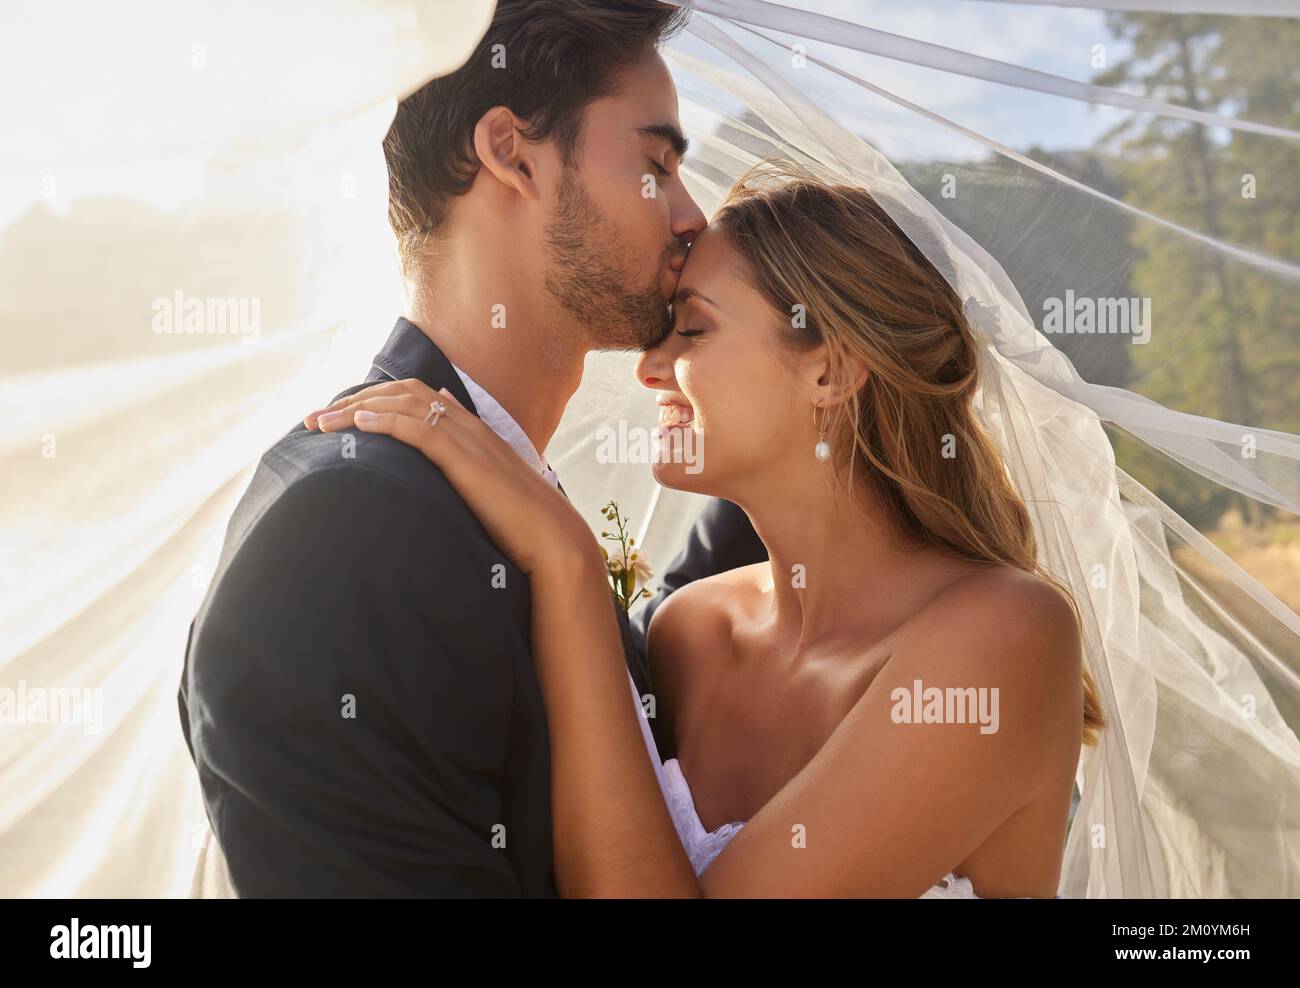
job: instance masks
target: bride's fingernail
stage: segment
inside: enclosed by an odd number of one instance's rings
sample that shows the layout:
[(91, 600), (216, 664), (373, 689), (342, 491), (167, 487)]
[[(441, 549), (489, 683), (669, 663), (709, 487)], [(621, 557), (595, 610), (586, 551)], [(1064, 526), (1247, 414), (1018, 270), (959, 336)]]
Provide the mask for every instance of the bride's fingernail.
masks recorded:
[(322, 414), (318, 420), (318, 425), (331, 425), (337, 423), (344, 417), (344, 413), (339, 411)]
[(378, 417), (377, 413), (366, 410), (358, 410), (355, 414), (355, 420), (358, 424), (374, 422)]

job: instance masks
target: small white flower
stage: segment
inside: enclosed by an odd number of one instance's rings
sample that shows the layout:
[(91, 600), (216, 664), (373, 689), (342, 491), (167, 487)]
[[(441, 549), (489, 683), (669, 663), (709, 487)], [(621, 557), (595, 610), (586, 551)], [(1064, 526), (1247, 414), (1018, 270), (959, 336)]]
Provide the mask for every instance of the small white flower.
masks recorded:
[(638, 586), (645, 586), (653, 575), (653, 571), (648, 562), (637, 552), (633, 552), (631, 556), (631, 567), (634, 573), (635, 579)]
[(636, 539), (627, 535), (626, 523), (619, 514), (617, 504), (611, 501), (602, 512), (605, 518), (616, 523), (617, 532), (601, 531), (601, 539), (607, 541), (617, 541), (619, 546), (611, 550), (601, 547), (610, 577), (611, 589), (616, 599), (626, 612), (636, 600), (649, 592), (646, 585), (654, 572), (636, 547)]

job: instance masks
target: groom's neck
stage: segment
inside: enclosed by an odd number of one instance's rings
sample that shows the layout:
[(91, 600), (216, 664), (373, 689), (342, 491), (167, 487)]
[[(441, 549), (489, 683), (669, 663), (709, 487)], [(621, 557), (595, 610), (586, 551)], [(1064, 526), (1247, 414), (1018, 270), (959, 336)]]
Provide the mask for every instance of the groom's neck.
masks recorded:
[(569, 333), (548, 324), (539, 289), (528, 286), (526, 278), (511, 275), (511, 267), (500, 259), (462, 257), (460, 261), (445, 256), (434, 270), (422, 271), (412, 283), (405, 316), (435, 343), (445, 356), (491, 395), (515, 419), (538, 451), (544, 454), (566, 406), (581, 381), (585, 350), (571, 342), (582, 339), (576, 327)]

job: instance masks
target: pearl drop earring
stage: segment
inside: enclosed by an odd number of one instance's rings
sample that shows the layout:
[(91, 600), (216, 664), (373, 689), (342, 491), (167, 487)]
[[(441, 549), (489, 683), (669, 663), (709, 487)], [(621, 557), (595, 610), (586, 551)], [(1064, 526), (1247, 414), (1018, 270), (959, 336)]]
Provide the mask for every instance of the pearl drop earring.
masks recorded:
[[(831, 449), (829, 444), (825, 439), (823, 426), (818, 425), (819, 439), (814, 448), (814, 452), (818, 461), (824, 462), (830, 459)], [(813, 412), (814, 422), (817, 426), (817, 406), (813, 405)]]

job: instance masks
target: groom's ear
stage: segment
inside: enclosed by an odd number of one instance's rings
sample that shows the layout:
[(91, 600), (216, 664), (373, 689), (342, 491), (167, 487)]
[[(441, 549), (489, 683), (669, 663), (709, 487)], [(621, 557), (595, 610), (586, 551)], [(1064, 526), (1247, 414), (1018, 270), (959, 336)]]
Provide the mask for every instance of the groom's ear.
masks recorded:
[(481, 164), (493, 178), (528, 199), (535, 199), (539, 197), (537, 145), (526, 141), (521, 131), (521, 122), (506, 106), (496, 106), (484, 113), (475, 126), (473, 137), (474, 150)]

